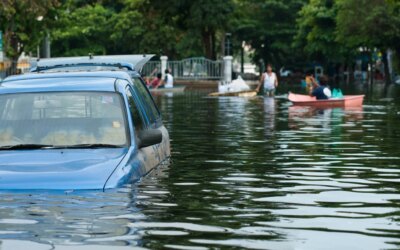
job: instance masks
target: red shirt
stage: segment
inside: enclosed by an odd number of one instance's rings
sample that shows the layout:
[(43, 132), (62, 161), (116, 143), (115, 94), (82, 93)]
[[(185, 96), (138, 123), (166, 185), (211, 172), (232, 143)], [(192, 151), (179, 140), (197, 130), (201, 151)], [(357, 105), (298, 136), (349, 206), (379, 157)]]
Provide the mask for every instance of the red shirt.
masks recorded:
[(153, 79), (150, 83), (150, 87), (154, 88), (155, 87), (161, 82), (161, 79), (160, 79), (156, 77), (156, 78)]

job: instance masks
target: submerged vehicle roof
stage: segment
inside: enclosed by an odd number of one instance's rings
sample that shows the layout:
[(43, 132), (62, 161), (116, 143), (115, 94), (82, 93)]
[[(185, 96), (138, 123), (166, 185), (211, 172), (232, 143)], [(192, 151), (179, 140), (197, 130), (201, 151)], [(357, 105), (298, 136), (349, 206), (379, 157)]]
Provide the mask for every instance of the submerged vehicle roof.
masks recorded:
[(130, 76), (124, 71), (100, 71), (98, 72), (68, 72), (46, 73), (30, 73), (22, 75), (10, 76), (0, 83), (0, 93), (36, 92), (45, 91), (47, 92), (52, 91), (110, 91), (115, 92), (115, 80), (118, 79), (130, 80)]
[(95, 56), (91, 55), (82, 57), (64, 57), (56, 58), (38, 59), (34, 59), (30, 61), (31, 67), (31, 72), (38, 72), (57, 69), (64, 69), (69, 67), (86, 66), (113, 67), (127, 69), (127, 70), (140, 72), (142, 68), (154, 55), (148, 55), (145, 54), (141, 55), (125, 55)]

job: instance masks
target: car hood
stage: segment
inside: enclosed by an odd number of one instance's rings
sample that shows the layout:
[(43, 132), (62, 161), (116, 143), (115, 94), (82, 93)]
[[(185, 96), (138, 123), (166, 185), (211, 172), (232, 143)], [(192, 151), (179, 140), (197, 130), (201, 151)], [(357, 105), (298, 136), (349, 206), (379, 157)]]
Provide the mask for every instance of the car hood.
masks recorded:
[(6, 190), (21, 189), (31, 190), (38, 189), (61, 190), (92, 189), (103, 189), (104, 185), (109, 177), (127, 153), (128, 148), (109, 148), (105, 149), (73, 149), (57, 150), (53, 149), (43, 150), (30, 150), (24, 151), (20, 150), (10, 151), (0, 151), (0, 189)]

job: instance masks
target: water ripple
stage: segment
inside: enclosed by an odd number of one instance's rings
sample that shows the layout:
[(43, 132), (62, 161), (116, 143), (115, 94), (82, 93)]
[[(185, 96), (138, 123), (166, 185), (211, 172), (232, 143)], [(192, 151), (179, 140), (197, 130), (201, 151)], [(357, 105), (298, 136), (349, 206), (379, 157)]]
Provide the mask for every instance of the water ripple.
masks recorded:
[(370, 101), (360, 109), (321, 109), (291, 106), (285, 99), (255, 98), (205, 98), (202, 93), (189, 92), (180, 95), (160, 96), (156, 99), (160, 107), (172, 138), (173, 162), (171, 166), (158, 169), (138, 183), (118, 190), (111, 190), (105, 193), (96, 192), (42, 193), (0, 193), (0, 236), (2, 249), (50, 249), (54, 246), (58, 249), (124, 249), (146, 248), (153, 249), (393, 249), (400, 245), (400, 165), (399, 148), (400, 134), (399, 103), (388, 105)]

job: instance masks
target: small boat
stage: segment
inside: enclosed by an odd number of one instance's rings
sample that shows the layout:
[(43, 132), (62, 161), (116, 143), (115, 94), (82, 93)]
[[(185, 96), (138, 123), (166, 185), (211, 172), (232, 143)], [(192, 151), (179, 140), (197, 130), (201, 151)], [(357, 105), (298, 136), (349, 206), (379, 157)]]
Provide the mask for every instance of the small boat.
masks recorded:
[(186, 87), (187, 86), (176, 86), (172, 88), (164, 88), (150, 89), (150, 92), (153, 93), (175, 93), (184, 92), (184, 91)]
[(215, 96), (213, 97), (224, 96), (230, 96), (247, 97), (253, 97), (257, 95), (257, 92), (253, 90), (245, 90), (247, 91), (242, 91), (224, 92), (218, 92), (210, 93), (209, 96)]
[(301, 106), (305, 106), (328, 107), (353, 107), (362, 106), (364, 97), (364, 95), (347, 95), (342, 98), (335, 98), (323, 100), (318, 100), (314, 97), (313, 97), (306, 95), (297, 94), (289, 93), (288, 98), (294, 105)]

